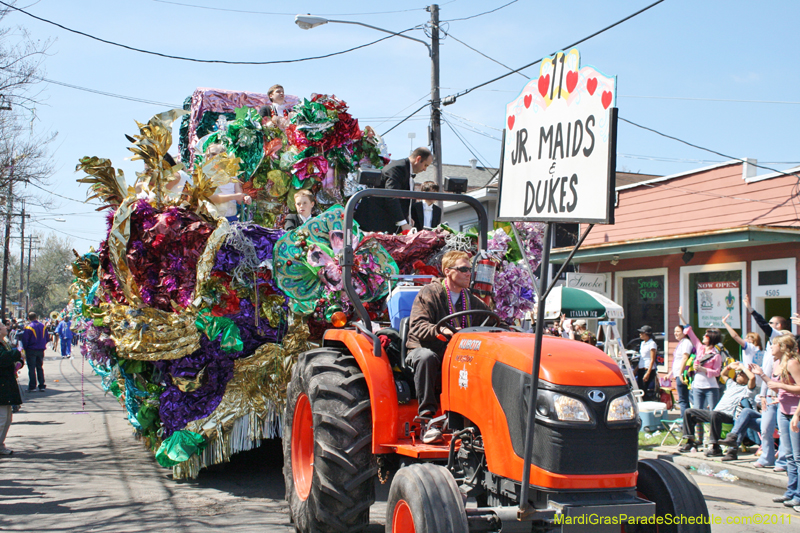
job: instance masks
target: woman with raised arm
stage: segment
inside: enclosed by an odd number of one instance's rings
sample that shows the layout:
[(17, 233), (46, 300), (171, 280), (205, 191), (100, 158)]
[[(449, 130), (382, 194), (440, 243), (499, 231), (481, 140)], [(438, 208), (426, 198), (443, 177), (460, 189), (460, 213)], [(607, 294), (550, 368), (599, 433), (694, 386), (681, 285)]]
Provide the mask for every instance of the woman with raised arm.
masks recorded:
[[(679, 318), (682, 324), (686, 324), (684, 331), (694, 346), (696, 355), (693, 367), (695, 373), (692, 385), (692, 402), (695, 409), (705, 409), (713, 410), (720, 398), (719, 384), (717, 379), (720, 374), (722, 358), (721, 353), (717, 345), (721, 343), (721, 334), (717, 328), (707, 328), (702, 340), (698, 339), (691, 326), (685, 319), (682, 313), (682, 307), (679, 307)], [(702, 442), (704, 430), (702, 424), (697, 427), (696, 434), (698, 438), (697, 442)]]
[(788, 334), (772, 339), (771, 352), (774, 362), (772, 375), (768, 377), (758, 365), (751, 364), (750, 369), (753, 373), (762, 378), (769, 389), (776, 391), (779, 405), (778, 423), (781, 441), (785, 441), (789, 443), (790, 450), (787, 454), (787, 470), (788, 480), (787, 489), (783, 496), (779, 496), (773, 499), (776, 503), (782, 503), (788, 507), (793, 507), (795, 511), (800, 512), (800, 482), (798, 478), (798, 464), (800, 464), (800, 434), (791, 431), (791, 422), (800, 401), (800, 355), (797, 342), (792, 334)]

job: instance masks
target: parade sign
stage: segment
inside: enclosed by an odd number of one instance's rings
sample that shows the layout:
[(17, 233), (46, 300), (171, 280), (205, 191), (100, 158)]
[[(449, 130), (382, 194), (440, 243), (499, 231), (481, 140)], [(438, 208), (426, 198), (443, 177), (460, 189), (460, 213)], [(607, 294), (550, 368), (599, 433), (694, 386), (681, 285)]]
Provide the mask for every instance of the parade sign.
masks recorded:
[(497, 219), (557, 222), (613, 223), (613, 196), (615, 184), (616, 118), (616, 78), (607, 76), (590, 66), (580, 67), (580, 57), (577, 48), (542, 60), (539, 77), (528, 82), (518, 97), (507, 105)]
[(741, 327), (739, 298), (740, 290), (740, 285), (738, 281), (721, 281), (717, 282), (703, 282), (697, 283), (698, 324), (700, 328), (723, 327), (722, 318), (729, 314), (731, 315), (728, 322), (735, 330)]

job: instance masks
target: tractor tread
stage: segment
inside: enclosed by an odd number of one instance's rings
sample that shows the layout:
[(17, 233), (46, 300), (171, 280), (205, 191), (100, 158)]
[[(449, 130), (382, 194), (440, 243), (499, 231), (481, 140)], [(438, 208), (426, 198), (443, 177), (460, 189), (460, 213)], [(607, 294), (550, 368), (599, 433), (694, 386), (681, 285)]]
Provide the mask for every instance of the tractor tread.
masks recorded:
[[(284, 437), (284, 475), (287, 489), (287, 497), (295, 527), (301, 533), (337, 533), (361, 531), (369, 525), (369, 509), (375, 498), (374, 478), (377, 474), (377, 466), (372, 450), (372, 414), (367, 383), (354, 357), (338, 349), (320, 348), (300, 354), (287, 390), (288, 399), (285, 417), (290, 435)], [(297, 494), (292, 473), (291, 432), (294, 405), (301, 394), (306, 394), (310, 402), (314, 428), (314, 459), (310, 493), (304, 501)]]

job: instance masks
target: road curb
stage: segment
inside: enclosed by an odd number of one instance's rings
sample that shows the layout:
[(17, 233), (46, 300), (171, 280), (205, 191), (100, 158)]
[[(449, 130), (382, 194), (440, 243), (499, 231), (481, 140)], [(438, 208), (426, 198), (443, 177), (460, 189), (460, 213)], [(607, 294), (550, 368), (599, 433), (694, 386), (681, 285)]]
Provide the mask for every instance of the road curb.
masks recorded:
[(773, 487), (785, 491), (787, 484), (787, 478), (785, 474), (773, 472), (771, 468), (757, 469), (750, 466), (742, 466), (728, 462), (724, 463), (717, 459), (693, 454), (677, 454), (671, 451), (658, 450), (652, 451), (639, 450), (639, 458), (656, 458), (668, 461), (681, 466), (698, 468), (705, 464), (709, 466), (715, 473), (725, 470), (743, 480)]

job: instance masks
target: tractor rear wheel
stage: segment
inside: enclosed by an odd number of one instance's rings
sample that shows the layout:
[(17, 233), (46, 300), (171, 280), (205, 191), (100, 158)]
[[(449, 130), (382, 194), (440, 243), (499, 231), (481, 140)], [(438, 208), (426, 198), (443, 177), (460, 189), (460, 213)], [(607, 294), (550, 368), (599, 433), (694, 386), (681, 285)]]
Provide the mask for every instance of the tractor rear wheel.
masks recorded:
[(391, 484), (387, 505), (386, 533), (469, 533), (463, 498), (453, 477), (446, 468), (428, 463), (422, 463), (400, 468), (395, 474)]
[(284, 475), (286, 487), (286, 497), (296, 529), (301, 532), (339, 533), (359, 530), (368, 525), (370, 505), (374, 502), (374, 479), (377, 472), (376, 462), (372, 453), (372, 426), (369, 393), (365, 378), (354, 357), (339, 350), (321, 348), (302, 353), (294, 367), (292, 379), (287, 388), (287, 401), (283, 433)]
[[(637, 491), (641, 497), (656, 504), (656, 517), (664, 517), (665, 521), (676, 521), (685, 522), (687, 517), (703, 517), (707, 520), (709, 516), (708, 509), (702, 492), (680, 468), (666, 461), (655, 459), (643, 459), (638, 462), (638, 476)], [(638, 525), (632, 528), (629, 526), (624, 530), (628, 532), (691, 533), (706, 533), (712, 531), (709, 524), (664, 523), (659, 525)]]

